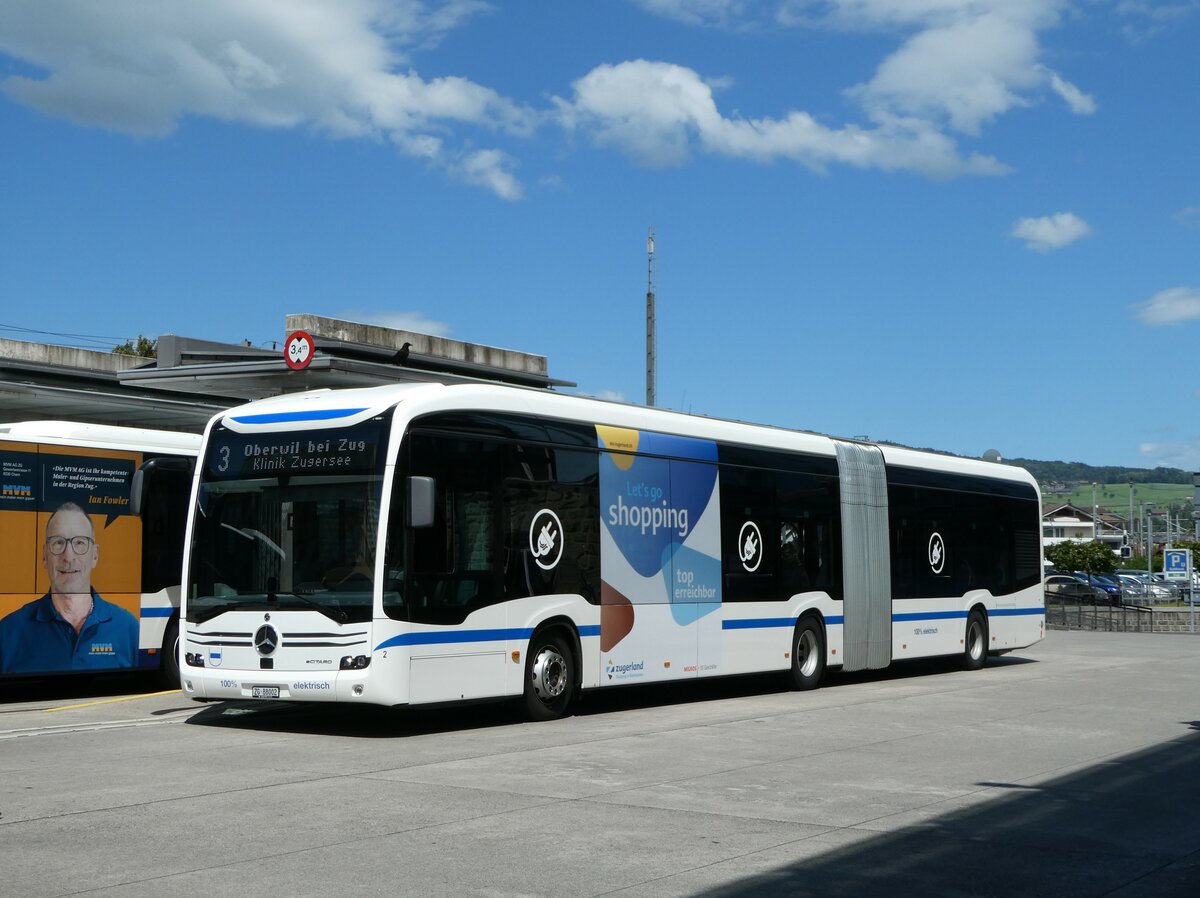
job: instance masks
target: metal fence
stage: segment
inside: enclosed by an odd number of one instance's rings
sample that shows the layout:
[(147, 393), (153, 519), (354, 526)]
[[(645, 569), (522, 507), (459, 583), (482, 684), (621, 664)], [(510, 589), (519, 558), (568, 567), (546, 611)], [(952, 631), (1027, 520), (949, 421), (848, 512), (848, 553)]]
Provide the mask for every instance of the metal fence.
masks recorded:
[[(1049, 628), (1110, 631), (1156, 632), (1165, 629), (1163, 616), (1147, 605), (1096, 605), (1051, 593), (1045, 593), (1046, 624)], [(1172, 625), (1171, 630), (1177, 629)]]

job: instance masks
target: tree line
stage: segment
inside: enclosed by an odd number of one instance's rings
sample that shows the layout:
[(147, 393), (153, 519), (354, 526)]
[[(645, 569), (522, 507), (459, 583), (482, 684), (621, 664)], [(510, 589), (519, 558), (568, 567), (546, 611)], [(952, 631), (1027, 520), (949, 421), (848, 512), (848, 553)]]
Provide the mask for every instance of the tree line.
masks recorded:
[(1115, 466), (1093, 466), (1078, 462), (1044, 461), (1017, 458), (1005, 459), (1005, 463), (1025, 468), (1041, 483), (1052, 482), (1139, 483), (1166, 483), (1191, 484), (1192, 473), (1181, 469), (1160, 466), (1150, 469)]

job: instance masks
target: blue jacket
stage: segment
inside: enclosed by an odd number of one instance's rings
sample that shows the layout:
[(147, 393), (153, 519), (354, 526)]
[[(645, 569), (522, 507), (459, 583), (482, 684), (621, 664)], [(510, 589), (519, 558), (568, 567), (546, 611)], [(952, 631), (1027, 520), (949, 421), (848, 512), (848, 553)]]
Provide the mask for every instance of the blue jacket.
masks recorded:
[(78, 634), (54, 607), (49, 593), (17, 609), (0, 620), (0, 674), (16, 674), (127, 669), (135, 667), (138, 661), (139, 624), (137, 618), (128, 611), (101, 598), (93, 588), (93, 607)]

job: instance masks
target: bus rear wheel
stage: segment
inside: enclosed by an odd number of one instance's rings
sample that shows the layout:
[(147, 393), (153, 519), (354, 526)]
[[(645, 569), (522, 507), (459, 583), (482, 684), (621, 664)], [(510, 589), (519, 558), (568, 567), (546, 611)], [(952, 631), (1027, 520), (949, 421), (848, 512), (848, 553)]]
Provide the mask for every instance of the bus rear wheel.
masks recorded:
[(988, 630), (986, 617), (977, 610), (973, 610), (969, 614), (966, 625), (962, 665), (965, 670), (977, 670), (983, 668), (988, 652)]
[(824, 673), (826, 660), (826, 651), (824, 633), (820, 623), (811, 616), (800, 620), (794, 632), (792, 651), (792, 663), (790, 673), (792, 686), (798, 690), (811, 690), (819, 685)]
[(537, 721), (556, 719), (566, 714), (574, 697), (576, 678), (576, 663), (572, 647), (567, 637), (558, 629), (534, 634), (527, 657), (523, 700), (524, 710), (529, 719)]

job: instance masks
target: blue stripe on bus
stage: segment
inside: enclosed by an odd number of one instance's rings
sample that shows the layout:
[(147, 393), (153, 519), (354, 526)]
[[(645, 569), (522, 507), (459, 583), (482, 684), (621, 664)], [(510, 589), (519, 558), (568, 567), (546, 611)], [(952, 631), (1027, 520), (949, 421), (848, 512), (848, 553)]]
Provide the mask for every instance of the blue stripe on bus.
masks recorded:
[[(499, 628), (493, 629), (418, 632), (397, 635), (376, 646), (376, 651), (393, 647), (408, 646), (503, 641), (530, 638), (534, 632), (532, 628)], [(722, 622), (722, 629), (727, 630), (783, 628), (794, 626), (798, 618), (781, 617), (777, 618), (727, 619)], [(943, 611), (899, 614), (892, 615), (893, 622), (945, 619), (966, 619), (968, 611)], [(1013, 609), (993, 609), (988, 616), (1044, 615), (1044, 607)], [(584, 625), (577, 628), (581, 637), (592, 637), (601, 635), (600, 625)], [(831, 615), (824, 618), (826, 625), (844, 625), (844, 615)]]
[(969, 611), (963, 610), (961, 611), (946, 611), (892, 614), (892, 622), (918, 621), (942, 619), (967, 619)]
[(171, 607), (142, 607), (140, 610), (140, 618), (157, 618), (170, 617), (176, 610)]
[[(430, 631), (402, 634), (391, 638), (377, 646), (376, 650), (401, 646), (428, 645), (529, 639), (533, 634), (533, 628), (487, 629), (455, 631)], [(580, 637), (599, 637), (601, 629), (599, 625), (586, 625), (577, 627)]]
[(237, 416), (231, 416), (231, 420), (244, 424), (265, 424), (327, 420), (349, 417), (367, 410), (363, 408), (333, 409), (324, 409)]
[(376, 646), (376, 651), (387, 648), (403, 646), (444, 644), (478, 642), (501, 641), (513, 639), (527, 639), (533, 635), (533, 628), (512, 628), (508, 629), (490, 629), (417, 632), (397, 635)]
[[(783, 618), (739, 619), (727, 619), (722, 622), (722, 629), (727, 630), (777, 628), (795, 627), (798, 617), (785, 617)], [(841, 625), (844, 621), (844, 617), (840, 615), (835, 616), (831, 615), (824, 618), (826, 625)]]
[(797, 618), (786, 617), (782, 618), (738, 619), (724, 619), (721, 627), (726, 630), (794, 627)]
[[(724, 620), (722, 626), (724, 630), (779, 628), (794, 626), (798, 618), (733, 619)], [(941, 611), (937, 612), (903, 613), (892, 615), (892, 622), (902, 622), (944, 619), (967, 619), (969, 611)], [(1044, 615), (1044, 607), (1012, 609), (993, 609), (988, 612), (988, 617), (998, 617), (1036, 615)], [(831, 615), (824, 618), (826, 625), (844, 625), (844, 615)]]
[[(966, 610), (958, 611), (925, 612), (917, 613), (894, 614), (892, 618), (893, 622), (918, 621), (944, 619), (966, 619), (970, 613)], [(986, 612), (989, 617), (1040, 615), (1044, 614), (1044, 607), (1032, 607), (1028, 608), (991, 609)]]

